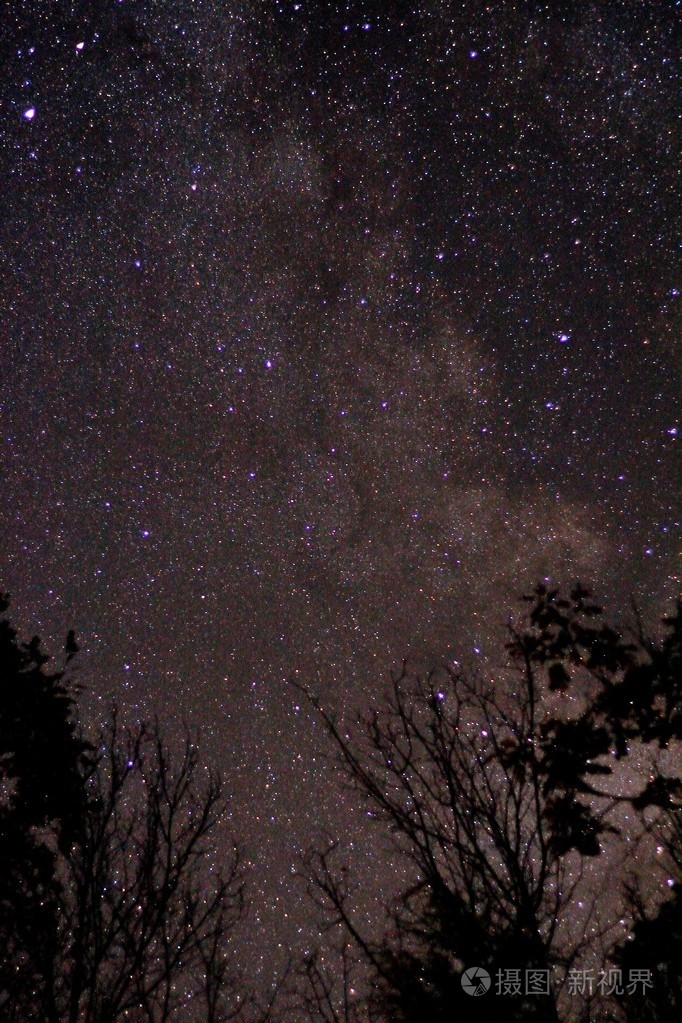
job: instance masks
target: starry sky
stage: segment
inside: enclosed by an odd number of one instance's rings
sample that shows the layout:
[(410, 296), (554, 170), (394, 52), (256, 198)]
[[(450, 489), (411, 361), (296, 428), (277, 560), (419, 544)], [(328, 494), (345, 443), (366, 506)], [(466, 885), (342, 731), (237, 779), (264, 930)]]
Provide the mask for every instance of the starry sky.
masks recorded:
[(356, 808), (332, 786), (317, 733), (286, 679), (308, 682), (340, 713), (376, 697), (389, 669), (407, 655), (415, 666), (448, 660), (499, 665), (501, 629), (519, 594), (541, 578), (589, 583), (617, 614), (633, 599), (655, 620), (680, 590), (680, 401), (681, 251), (679, 2), (303, 2), (204, 0), (29, 0), (6, 5), (0, 28), (0, 157), (3, 194), (0, 209), (0, 587), (12, 594), (14, 621), (54, 648), (72, 626), (82, 645), (79, 670), (91, 718), (117, 700), (132, 721), (157, 712), (172, 738), (185, 724), (202, 729), (205, 757), (224, 771), (233, 794), (234, 828), (246, 851), (255, 903), (250, 926), (264, 961), (279, 943), (295, 940), (303, 913), (291, 870), (319, 826), (352, 828)]

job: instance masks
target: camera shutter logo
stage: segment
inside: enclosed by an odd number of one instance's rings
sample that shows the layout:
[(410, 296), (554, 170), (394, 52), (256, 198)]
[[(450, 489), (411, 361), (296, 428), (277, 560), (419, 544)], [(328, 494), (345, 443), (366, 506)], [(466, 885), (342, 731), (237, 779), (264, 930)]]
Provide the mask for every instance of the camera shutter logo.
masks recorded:
[(480, 996), (486, 993), (489, 989), (491, 985), (491, 978), (488, 972), (484, 969), (480, 967), (472, 967), (463, 972), (461, 979), (462, 989), (469, 995), (474, 996)]

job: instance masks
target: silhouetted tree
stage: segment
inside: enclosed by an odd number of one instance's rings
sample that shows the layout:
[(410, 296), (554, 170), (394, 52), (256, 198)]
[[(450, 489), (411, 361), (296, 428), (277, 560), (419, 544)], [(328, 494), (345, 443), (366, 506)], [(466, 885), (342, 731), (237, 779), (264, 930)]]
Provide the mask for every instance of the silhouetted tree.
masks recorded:
[(623, 977), (629, 977), (636, 969), (649, 971), (652, 985), (627, 991), (618, 999), (624, 1019), (629, 1023), (676, 1023), (682, 1016), (682, 805), (678, 804), (663, 808), (663, 827), (656, 828), (657, 854), (654, 858), (654, 869), (670, 888), (670, 897), (652, 906), (650, 897), (642, 889), (642, 882), (636, 876), (627, 887), (627, 903), (632, 922), (632, 929), (627, 941), (620, 944), (611, 958)]
[[(682, 734), (682, 604), (678, 600), (674, 614), (663, 619), (665, 629), (662, 639), (647, 636), (639, 620), (625, 637), (601, 620), (602, 609), (592, 604), (588, 592), (579, 588), (568, 602), (553, 591), (540, 587), (534, 596), (535, 604), (530, 619), (532, 628), (517, 636), (514, 651), (535, 664), (546, 667), (551, 684), (558, 679), (563, 692), (586, 674), (594, 683), (584, 720), (608, 735), (609, 754), (615, 761), (640, 758), (640, 763), (649, 762), (648, 776), (644, 776), (640, 765), (633, 768), (644, 784), (634, 796), (622, 797), (640, 817), (642, 831), (650, 834), (649, 851), (655, 842), (656, 856), (650, 855), (646, 891), (640, 879), (642, 861), (634, 860), (633, 880), (623, 879), (624, 912), (631, 922), (631, 934), (607, 958), (623, 977), (622, 993), (609, 999), (598, 999), (607, 1019), (617, 1005), (615, 1017), (633, 1023), (671, 1023), (679, 1018), (682, 1007), (682, 897), (682, 788), (680, 759)], [(664, 877), (671, 895), (661, 902), (651, 891), (651, 881), (660, 883)], [(628, 984), (626, 979), (638, 971), (650, 977), (651, 984)], [(562, 734), (552, 721), (547, 732), (558, 740)], [(602, 790), (589, 785), (582, 796), (598, 795)], [(567, 755), (562, 746), (559, 761)]]
[(67, 636), (64, 665), (60, 670), (47, 671), (48, 658), (36, 636), (28, 643), (20, 641), (7, 616), (9, 597), (0, 594), (0, 780), (2, 795), (0, 802), (0, 973), (0, 998), (6, 1018), (40, 1019), (39, 1005), (53, 1018), (57, 1009), (51, 1003), (55, 981), (60, 883), (57, 876), (58, 857), (69, 850), (79, 834), (88, 799), (82, 779), (89, 770), (91, 749), (79, 734), (74, 700), (65, 678), (65, 669), (77, 648), (72, 632)]
[[(77, 723), (74, 700), (63, 670), (49, 674), (37, 639), (24, 646), (6, 619), (0, 620), (0, 768), (5, 789), (0, 815), (0, 936), (4, 945), (0, 968), (0, 1017), (8, 1023), (112, 1023), (119, 1020), (161, 1023), (178, 1019), (192, 1023), (223, 1023), (241, 1016), (246, 1006), (233, 957), (234, 930), (244, 909), (243, 889), (236, 849), (217, 838), (227, 811), (220, 777), (200, 768), (196, 746), (187, 736), (172, 756), (157, 727), (121, 728), (115, 711), (94, 747), (83, 740)], [(77, 651), (72, 633), (67, 638), (66, 664)]]
[[(499, 968), (533, 967), (544, 970), (563, 962), (555, 938), (558, 921), (573, 889), (560, 852), (555, 850), (545, 808), (537, 746), (536, 700), (520, 689), (516, 704), (504, 709), (493, 690), (449, 672), (435, 672), (425, 678), (410, 678), (405, 671), (393, 681), (392, 693), (385, 707), (365, 718), (361, 735), (350, 740), (325, 711), (316, 704), (341, 751), (350, 779), (370, 803), (372, 816), (390, 828), (399, 854), (412, 860), (415, 880), (394, 916), (392, 932), (382, 943), (373, 943), (359, 934), (348, 908), (347, 878), (333, 868), (333, 848), (316, 853), (308, 860), (308, 874), (372, 967), (375, 986), (374, 1001), (382, 1005), (384, 1018), (396, 1021), (463, 1019), (473, 1019), (481, 1010), (460, 986), (464, 966), (482, 966), (492, 975)], [(538, 996), (532, 1006), (519, 997), (518, 1012), (528, 1017), (536, 1004), (545, 1019), (556, 1017), (552, 1000)], [(497, 1002), (486, 1005), (486, 1014), (493, 1020), (495, 1007), (509, 1019), (509, 1004)]]
[(305, 956), (293, 976), (284, 1019), (291, 1023), (376, 1023), (371, 1007), (362, 995), (361, 965), (348, 937), (344, 935), (337, 947), (330, 948), (324, 952), (318, 950)]
[[(335, 866), (333, 847), (311, 854), (305, 867), (314, 892), (345, 931), (370, 969), (372, 988), (368, 1003), (380, 1019), (401, 1023), (476, 1018), (482, 1004), (462, 991), (461, 978), (465, 966), (484, 967), (493, 978), (522, 978), (519, 992), (510, 981), (508, 997), (485, 999), (486, 1019), (559, 1019), (558, 986), (595, 937), (606, 938), (593, 922), (580, 939), (566, 926), (587, 859), (597, 857), (608, 834), (617, 835), (612, 810), (625, 800), (642, 813), (671, 807), (679, 780), (661, 773), (633, 798), (608, 788), (615, 762), (629, 755), (633, 745), (661, 747), (682, 737), (679, 616), (668, 621), (667, 638), (659, 644), (636, 629), (626, 635), (608, 625), (587, 591), (578, 586), (567, 599), (541, 585), (532, 596), (530, 612), (520, 625), (510, 627), (509, 651), (516, 671), (493, 683), (444, 668), (420, 678), (401, 671), (380, 709), (361, 716), (358, 735), (349, 732), (307, 692), (336, 746), (349, 782), (367, 801), (372, 818), (391, 832), (398, 854), (414, 864), (414, 885), (403, 893), (385, 938), (373, 942), (361, 933), (351, 913), (346, 875)], [(550, 995), (525, 994), (524, 983), (527, 969), (551, 976)]]
[(60, 911), (61, 962), (56, 997), (63, 1020), (73, 1023), (83, 1020), (112, 1021), (132, 1018), (158, 1023), (178, 1018), (216, 1023), (238, 1017), (243, 1001), (236, 988), (235, 964), (231, 956), (231, 937), (243, 910), (243, 894), (236, 849), (220, 864), (214, 836), (226, 812), (220, 778), (212, 773), (201, 783), (197, 747), (186, 737), (179, 757), (172, 758), (156, 727), (121, 731), (115, 714), (100, 739), (96, 765), (88, 779), (89, 804), (80, 841), (65, 860)]

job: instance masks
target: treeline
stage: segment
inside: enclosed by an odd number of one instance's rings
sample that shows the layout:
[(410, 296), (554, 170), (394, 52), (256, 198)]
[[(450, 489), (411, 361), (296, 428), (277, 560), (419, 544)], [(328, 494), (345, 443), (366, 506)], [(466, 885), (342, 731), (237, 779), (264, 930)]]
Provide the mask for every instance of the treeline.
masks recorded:
[(300, 689), (337, 751), (340, 769), (377, 827), (390, 837), (410, 884), (387, 908), (382, 938), (366, 935), (354, 913), (353, 881), (337, 843), (312, 849), (300, 864), (327, 940), (324, 948), (293, 961), (283, 981), (267, 1003), (249, 988), (247, 964), (239, 961), (239, 926), (248, 903), (237, 847), (225, 857), (226, 800), (221, 777), (203, 768), (193, 740), (170, 750), (157, 724), (125, 728), (115, 713), (95, 741), (80, 726), (71, 663), (78, 649), (72, 632), (56, 669), (36, 638), (24, 643), (8, 619), (9, 598), (0, 599), (0, 1019), (12, 1023), (113, 1023), (117, 1021), (211, 1023), (233, 1020), (264, 1023), (448, 1023), (473, 1019), (661, 1023), (681, 1019), (682, 1003), (682, 604), (663, 623), (660, 637), (648, 635), (639, 623), (619, 631), (582, 587), (565, 596), (541, 586), (528, 599), (522, 620), (509, 628), (507, 671), (493, 680), (440, 667), (420, 678), (403, 669), (350, 731), (307, 688)]

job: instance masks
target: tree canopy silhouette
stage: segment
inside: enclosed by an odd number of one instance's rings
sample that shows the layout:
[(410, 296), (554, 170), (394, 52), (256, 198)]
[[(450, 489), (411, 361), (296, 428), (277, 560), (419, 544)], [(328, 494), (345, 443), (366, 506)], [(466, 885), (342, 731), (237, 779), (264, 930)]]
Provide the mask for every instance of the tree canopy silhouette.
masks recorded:
[[(23, 644), (5, 616), (0, 619), (0, 776), (4, 794), (0, 810), (0, 934), (0, 1018), (10, 1023), (101, 1023), (130, 1020), (164, 1023), (175, 1019), (219, 1023), (242, 1016), (248, 1001), (240, 988), (234, 957), (234, 931), (245, 907), (237, 850), (215, 840), (227, 812), (220, 776), (201, 772), (196, 744), (187, 736), (172, 755), (157, 726), (122, 727), (115, 711), (93, 746), (82, 738), (66, 668), (78, 649), (73, 632), (67, 637), (64, 667), (51, 673), (37, 638)], [(2, 597), (0, 613), (7, 612), (8, 600)]]
[(4, 955), (0, 959), (0, 997), (6, 1018), (27, 1018), (39, 1002), (52, 1017), (57, 1009), (51, 1003), (55, 982), (60, 885), (57, 879), (57, 861), (79, 838), (88, 798), (83, 782), (91, 767), (91, 746), (81, 738), (75, 714), (75, 703), (65, 681), (65, 669), (76, 647), (73, 635), (68, 636), (62, 669), (47, 671), (48, 658), (36, 637), (22, 643), (6, 615), (10, 599), (0, 596), (0, 778), (3, 787), (0, 808), (0, 937)]
[[(583, 930), (575, 937), (575, 906), (586, 864), (596, 862), (606, 842), (619, 840), (618, 808), (626, 804), (639, 814), (640, 834), (654, 828), (668, 852), (668, 870), (675, 868), (674, 821), (680, 822), (680, 774), (658, 765), (632, 796), (614, 781), (618, 764), (648, 750), (652, 757), (682, 739), (681, 607), (666, 622), (662, 641), (647, 636), (639, 624), (624, 633), (609, 624), (587, 590), (577, 586), (568, 597), (541, 585), (528, 599), (529, 610), (521, 624), (511, 625), (508, 646), (513, 671), (493, 681), (444, 667), (421, 677), (410, 676), (404, 665), (382, 703), (360, 717), (357, 732), (343, 727), (314, 694), (305, 691), (338, 751), (345, 777), (366, 802), (375, 823), (391, 833), (398, 856), (412, 862), (413, 882), (390, 913), (390, 924), (380, 941), (364, 936), (351, 910), (348, 876), (337, 866), (335, 845), (312, 851), (305, 867), (314, 897), (347, 936), (369, 968), (372, 984), (363, 1009), (366, 1019), (408, 1023), (419, 1020), (474, 1019), (481, 1011), (479, 1002), (462, 991), (461, 977), (466, 966), (484, 967), (493, 978), (521, 976), (521, 985), (509, 984), (504, 996), (485, 1001), (486, 1019), (558, 1020), (576, 1009), (567, 1003), (567, 978), (597, 941), (621, 964), (635, 965), (633, 956), (674, 917), (679, 928), (678, 889), (652, 922), (641, 919), (634, 930), (635, 944), (617, 952), (615, 934), (601, 928), (583, 904)], [(601, 1012), (601, 1018), (673, 1020), (680, 1000), (667, 981), (673, 960), (659, 964), (659, 1003), (656, 1016), (636, 1016), (637, 999), (585, 1001), (584, 1010)], [(523, 976), (530, 969), (552, 979), (546, 994), (524, 991)], [(630, 897), (629, 910), (634, 920), (637, 908)]]
[[(682, 947), (682, 787), (679, 753), (682, 733), (682, 604), (664, 622), (663, 638), (649, 637), (639, 622), (627, 630), (615, 629), (582, 586), (566, 596), (541, 585), (529, 598), (524, 619), (509, 626), (509, 671), (494, 680), (444, 666), (419, 677), (402, 668), (376, 706), (360, 715), (357, 729), (348, 729), (308, 690), (302, 689), (324, 723), (346, 777), (376, 825), (390, 834), (397, 856), (411, 868), (411, 880), (391, 907), (383, 935), (366, 936), (353, 911), (352, 878), (338, 863), (338, 843), (315, 849), (306, 857), (305, 874), (322, 918), (340, 932), (336, 969), (322, 952), (305, 954), (282, 1019), (322, 1023), (407, 1023), (486, 1019), (554, 1021), (585, 1019), (626, 1023), (673, 1023), (682, 1004), (679, 964)], [(92, 744), (82, 734), (70, 667), (79, 647), (72, 631), (66, 636), (62, 665), (52, 670), (37, 638), (23, 643), (7, 618), (8, 598), (0, 596), (0, 915), (0, 1018), (8, 1023), (115, 1023), (121, 1021), (220, 1023), (247, 1017), (274, 1020), (273, 1001), (260, 1010), (247, 994), (234, 955), (236, 930), (245, 908), (238, 852), (225, 836), (219, 841), (227, 806), (220, 776), (202, 770), (196, 745), (188, 734), (170, 748), (156, 724), (124, 727), (115, 709)], [(598, 948), (603, 966), (652, 978), (646, 989), (613, 990), (570, 1003), (570, 974)], [(585, 866), (605, 863), (604, 850), (620, 844), (625, 870), (607, 879), (629, 938), (598, 919), (598, 893), (584, 885)], [(656, 897), (627, 850), (654, 843), (668, 884), (666, 898)], [(487, 971), (497, 988), (482, 1003), (462, 988), (464, 970), (472, 966)], [(630, 813), (624, 836), (621, 809)], [(528, 971), (538, 979), (528, 990)]]

